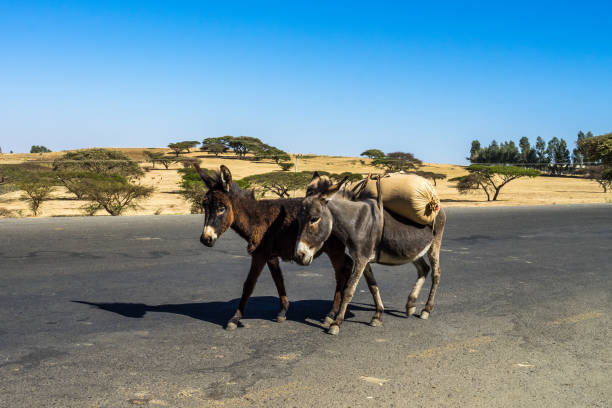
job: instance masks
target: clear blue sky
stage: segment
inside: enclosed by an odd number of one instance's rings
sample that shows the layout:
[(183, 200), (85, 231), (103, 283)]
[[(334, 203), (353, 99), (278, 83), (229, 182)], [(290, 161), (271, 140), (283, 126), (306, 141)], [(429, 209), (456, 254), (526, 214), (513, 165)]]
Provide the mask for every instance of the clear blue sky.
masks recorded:
[(0, 1), (0, 146), (4, 151), (27, 152), (32, 144), (43, 144), (54, 150), (95, 146), (152, 147), (179, 140), (196, 140), (229, 134), (254, 136), (290, 152), (355, 155), (368, 148), (412, 152), (424, 161), (462, 163), (474, 138), (486, 144), (493, 140), (562, 136), (572, 146), (579, 129), (597, 134), (612, 131), (612, 2), (592, 2), (492, 2), (323, 2), (83, 1), (52, 1), (44, 2)]

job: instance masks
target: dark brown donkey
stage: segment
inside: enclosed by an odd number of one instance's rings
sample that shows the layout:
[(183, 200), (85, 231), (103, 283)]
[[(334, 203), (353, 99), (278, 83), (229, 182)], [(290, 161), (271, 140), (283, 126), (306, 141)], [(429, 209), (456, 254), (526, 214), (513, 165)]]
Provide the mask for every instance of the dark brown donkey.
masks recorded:
[[(205, 212), (205, 220), (200, 242), (211, 248), (218, 238), (230, 227), (248, 242), (247, 250), (251, 257), (251, 266), (243, 288), (241, 299), (237, 310), (226, 326), (229, 331), (235, 329), (245, 312), (246, 305), (253, 291), (258, 278), (263, 268), (267, 264), (279, 294), (280, 300), (280, 310), (276, 318), (279, 322), (285, 320), (289, 304), (279, 263), (279, 258), (286, 261), (294, 261), (295, 249), (298, 233), (297, 215), (301, 206), (302, 198), (267, 200), (256, 200), (252, 191), (242, 190), (233, 182), (230, 170), (222, 165), (219, 173), (206, 173), (196, 165), (196, 169), (204, 182), (209, 189), (202, 204)], [(335, 271), (336, 285), (334, 300), (331, 309), (324, 323), (328, 326), (335, 318), (338, 312), (344, 288), (353, 268), (353, 261), (345, 252), (345, 246), (340, 240), (332, 236), (322, 246), (314, 256), (318, 256), (323, 252), (327, 254)], [(364, 272), (369, 288), (375, 300), (379, 298), (377, 285), (369, 265)]]

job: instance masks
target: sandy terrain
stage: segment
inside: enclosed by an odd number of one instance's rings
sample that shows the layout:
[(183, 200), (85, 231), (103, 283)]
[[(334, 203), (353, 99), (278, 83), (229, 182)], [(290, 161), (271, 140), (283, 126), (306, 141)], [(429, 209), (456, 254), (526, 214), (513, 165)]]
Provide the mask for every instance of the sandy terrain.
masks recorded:
[[(497, 202), (487, 202), (484, 193), (478, 192), (465, 195), (459, 194), (453, 184), (445, 180), (437, 183), (437, 188), (444, 206), (488, 206), (523, 205), (567, 204), (612, 202), (612, 193), (605, 194), (596, 182), (578, 178), (554, 177), (539, 177), (532, 179), (520, 179), (512, 182), (503, 189)], [(189, 214), (189, 205), (178, 192), (178, 184), (180, 177), (176, 170), (182, 166), (174, 164), (167, 170), (158, 165), (153, 170), (150, 163), (144, 163), (143, 148), (122, 149), (117, 148), (136, 160), (147, 170), (140, 183), (154, 186), (156, 190), (151, 198), (141, 201), (139, 209), (126, 211), (125, 215), (144, 214)], [(281, 170), (272, 161), (256, 162), (235, 159), (231, 156), (219, 158), (197, 151), (185, 156), (201, 158), (201, 166), (210, 169), (218, 169), (219, 165), (224, 164), (229, 167), (235, 180), (249, 175)], [(379, 171), (368, 164), (368, 159), (349, 157), (321, 156), (309, 157), (298, 160), (299, 170), (323, 170), (337, 173), (345, 171), (366, 173)], [(42, 204), (39, 216), (55, 216), (84, 215), (82, 208), (87, 202), (76, 200), (64, 188), (56, 187), (52, 199)], [(16, 216), (31, 216), (31, 212), (20, 198), (22, 193), (17, 191), (0, 195), (0, 208), (12, 210)], [(0, 163), (17, 163), (27, 160), (51, 161), (64, 153), (62, 151), (43, 154), (0, 154)], [(466, 173), (461, 165), (427, 164), (421, 170), (445, 173), (449, 179)], [(296, 196), (304, 196), (304, 191), (297, 191)], [(150, 149), (160, 151), (168, 151), (168, 149)], [(105, 215), (105, 211), (100, 211), (97, 215)]]

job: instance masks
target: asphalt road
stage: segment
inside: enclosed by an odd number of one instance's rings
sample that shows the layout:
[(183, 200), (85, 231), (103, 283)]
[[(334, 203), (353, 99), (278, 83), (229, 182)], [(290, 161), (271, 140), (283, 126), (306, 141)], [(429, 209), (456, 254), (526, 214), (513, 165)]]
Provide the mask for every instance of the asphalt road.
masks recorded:
[[(413, 265), (391, 267), (373, 266), (387, 311), (383, 317), (383, 328), (367, 326), (374, 309), (365, 284), (361, 283), (339, 336), (328, 336), (318, 324), (329, 307), (333, 288), (332, 267), (324, 256), (308, 267), (282, 263), (291, 304), (286, 323), (273, 323), (278, 305), (270, 273), (263, 273), (243, 320), (247, 326), (228, 333), (222, 327), (236, 307), (249, 262), (245, 242), (233, 233), (226, 233), (211, 250), (198, 243), (202, 216), (109, 217), (0, 220), (0, 407), (130, 407), (134, 406), (223, 407), (243, 406), (324, 407), (612, 407), (612, 340), (610, 312), (612, 308), (612, 205), (480, 209), (449, 209), (442, 259), (442, 278), (434, 311), (428, 321), (403, 315), (407, 295), (417, 276)], [(418, 299), (422, 308), (429, 288), (429, 281)]]

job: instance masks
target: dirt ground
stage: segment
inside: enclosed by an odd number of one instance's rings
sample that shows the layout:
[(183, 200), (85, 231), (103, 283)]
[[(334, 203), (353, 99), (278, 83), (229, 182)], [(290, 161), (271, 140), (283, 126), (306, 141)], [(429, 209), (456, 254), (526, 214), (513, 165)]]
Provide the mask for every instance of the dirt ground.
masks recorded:
[[(599, 185), (593, 181), (579, 178), (561, 177), (537, 177), (533, 179), (526, 178), (513, 181), (503, 188), (497, 202), (488, 202), (484, 193), (480, 191), (464, 195), (458, 193), (453, 183), (446, 180), (438, 181), (436, 186), (444, 206), (499, 206), (604, 203), (612, 203), (612, 193), (604, 193)], [(143, 148), (121, 148), (128, 156), (139, 161), (146, 171), (140, 183), (156, 187), (152, 197), (139, 202), (139, 208), (126, 211), (124, 215), (181, 214), (188, 214), (190, 206), (178, 192), (178, 184), (180, 177), (177, 170), (181, 165), (174, 164), (167, 170), (158, 164), (155, 169), (151, 169), (151, 164), (144, 162)], [(322, 170), (337, 173), (348, 171), (358, 173), (376, 172), (380, 170), (368, 165), (369, 159), (352, 157), (320, 156), (306, 155), (298, 159), (298, 171)], [(196, 157), (201, 160), (201, 166), (210, 169), (218, 169), (222, 163), (231, 170), (234, 179), (239, 179), (249, 175), (281, 170), (273, 161), (256, 162), (245, 160), (239, 160), (229, 155), (219, 158), (197, 151), (182, 156)], [(43, 202), (38, 216), (71, 216), (84, 215), (82, 208), (87, 202), (77, 200), (62, 187), (56, 187), (51, 200)], [(32, 215), (26, 204), (21, 198), (22, 193), (17, 191), (0, 195), (0, 209), (10, 210), (13, 216), (27, 217)], [(54, 152), (42, 154), (0, 154), (0, 163), (17, 163), (27, 160), (52, 161), (65, 152)], [(438, 164), (425, 164), (421, 170), (446, 174), (448, 179), (466, 174), (462, 165)], [(304, 191), (297, 190), (296, 196), (304, 196)], [(168, 149), (147, 149), (168, 152)], [(103, 210), (96, 215), (106, 215)]]

